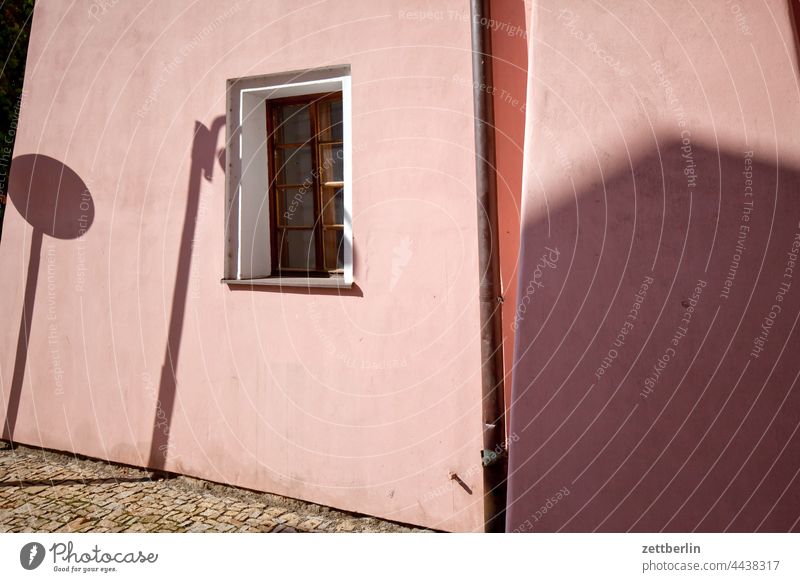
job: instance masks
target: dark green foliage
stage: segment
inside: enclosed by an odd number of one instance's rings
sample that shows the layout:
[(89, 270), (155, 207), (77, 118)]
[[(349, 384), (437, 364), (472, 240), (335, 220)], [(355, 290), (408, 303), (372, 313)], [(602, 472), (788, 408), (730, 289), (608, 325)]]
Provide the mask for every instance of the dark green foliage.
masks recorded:
[(2, 225), (8, 181), (8, 174), (13, 147), (15, 131), (19, 110), (19, 104), (22, 91), (28, 41), (33, 12), (34, 0), (0, 0), (0, 236), (2, 232)]

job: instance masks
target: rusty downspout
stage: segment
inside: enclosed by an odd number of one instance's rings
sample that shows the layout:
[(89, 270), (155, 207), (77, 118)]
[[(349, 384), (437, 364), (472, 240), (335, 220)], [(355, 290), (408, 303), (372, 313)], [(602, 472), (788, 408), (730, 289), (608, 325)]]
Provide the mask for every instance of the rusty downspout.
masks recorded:
[(484, 484), (485, 532), (504, 532), (505, 526), (507, 463), (505, 453), (505, 415), (501, 308), (502, 302), (500, 278), (494, 125), (491, 34), (489, 0), (471, 0), (472, 66), (473, 72), (474, 121), (476, 156), (476, 186), (478, 221), (480, 323), (481, 329), (483, 447), (482, 456)]

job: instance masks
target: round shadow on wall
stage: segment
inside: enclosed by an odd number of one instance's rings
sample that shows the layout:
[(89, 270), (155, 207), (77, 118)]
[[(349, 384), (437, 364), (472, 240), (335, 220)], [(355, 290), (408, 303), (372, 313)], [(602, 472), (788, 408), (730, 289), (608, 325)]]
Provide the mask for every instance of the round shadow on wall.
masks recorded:
[(95, 212), (92, 197), (85, 183), (72, 169), (55, 159), (42, 154), (27, 154), (13, 158), (11, 166), (8, 195), (16, 209), (34, 229), (37, 233), (60, 239), (74, 239), (84, 234), (90, 227), (93, 221)]
[(92, 225), (95, 213), (94, 203), (86, 185), (76, 173), (64, 164), (48, 156), (36, 154), (17, 156), (12, 160), (8, 191), (8, 195), (16, 209), (33, 228), (30, 240), (30, 251), (27, 274), (22, 302), (22, 309), (13, 374), (7, 404), (5, 421), (0, 427), (0, 433), (5, 439), (13, 441), (27, 365), (30, 330), (33, 322), (34, 308), (43, 239), (45, 235), (58, 239), (74, 239), (83, 235)]

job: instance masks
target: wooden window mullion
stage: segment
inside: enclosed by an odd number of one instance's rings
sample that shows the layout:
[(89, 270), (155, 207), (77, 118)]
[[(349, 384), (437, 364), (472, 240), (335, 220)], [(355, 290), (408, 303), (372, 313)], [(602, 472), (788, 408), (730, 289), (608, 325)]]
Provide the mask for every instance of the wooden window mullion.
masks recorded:
[(271, 274), (278, 272), (282, 242), (282, 237), (278, 230), (279, 221), (278, 214), (277, 170), (276, 163), (275, 133), (277, 110), (267, 102), (266, 128), (267, 132), (268, 183), (268, 207), (270, 211), (270, 234), (269, 238), (271, 262)]
[(320, 272), (325, 271), (323, 235), (321, 225), (322, 221), (321, 190), (321, 169), (319, 163), (318, 138), (318, 124), (316, 100), (309, 101), (309, 110), (311, 126), (312, 171), (314, 192), (313, 191), (314, 205), (314, 232), (315, 254), (315, 269)]

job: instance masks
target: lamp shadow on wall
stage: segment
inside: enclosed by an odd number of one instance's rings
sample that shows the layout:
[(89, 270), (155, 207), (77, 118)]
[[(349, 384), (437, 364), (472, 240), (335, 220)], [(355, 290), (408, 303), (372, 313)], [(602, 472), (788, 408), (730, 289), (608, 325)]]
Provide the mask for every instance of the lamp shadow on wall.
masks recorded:
[(175, 403), (177, 386), (177, 375), (191, 266), (192, 252), (199, 212), (200, 190), (202, 180), (212, 181), (216, 161), (224, 169), (224, 150), (218, 153), (217, 146), (220, 132), (225, 128), (226, 116), (217, 116), (207, 128), (202, 122), (196, 121), (193, 131), (191, 162), (184, 219), (179, 246), (177, 267), (167, 334), (167, 341), (161, 371), (148, 463), (148, 467), (155, 469), (164, 469), (169, 450), (169, 439)]
[[(675, 138), (649, 138), (625, 167), (604, 168), (594, 176), (574, 176), (583, 181), (573, 192), (560, 185), (526, 202), (528, 220), (523, 227), (513, 396), (509, 434), (520, 437), (511, 447), (507, 531), (643, 531), (798, 531), (800, 527), (800, 388), (797, 384), (800, 371), (800, 264), (791, 253), (800, 242), (800, 170), (762, 157)], [(555, 503), (550, 500), (566, 487), (570, 491)]]
[(13, 158), (11, 168), (8, 195), (16, 209), (32, 228), (31, 244), (13, 372), (3, 429), (3, 438), (13, 441), (28, 361), (28, 349), (40, 266), (42, 245), (45, 236), (64, 240), (75, 239), (83, 235), (92, 225), (95, 213), (94, 201), (85, 183), (72, 169), (55, 159), (41, 154), (27, 154)]
[[(199, 211), (200, 189), (202, 180), (212, 181), (216, 161), (225, 169), (224, 149), (217, 150), (219, 136), (225, 126), (225, 116), (217, 116), (208, 127), (196, 120), (193, 132), (191, 162), (184, 219), (179, 246), (177, 267), (164, 356), (162, 364), (147, 466), (153, 469), (164, 470), (169, 452), (169, 443), (177, 389), (177, 374), (191, 267), (193, 241), (195, 237)], [(308, 289), (278, 288), (280, 292), (299, 293), (334, 294), (362, 296), (360, 289), (356, 285), (352, 289), (341, 291), (334, 289)], [(276, 288), (231, 285), (232, 290), (262, 291)]]

